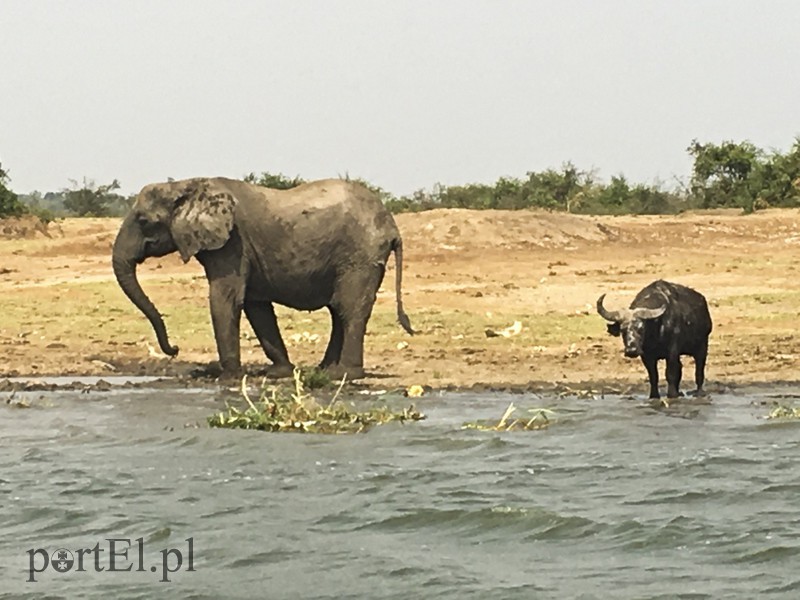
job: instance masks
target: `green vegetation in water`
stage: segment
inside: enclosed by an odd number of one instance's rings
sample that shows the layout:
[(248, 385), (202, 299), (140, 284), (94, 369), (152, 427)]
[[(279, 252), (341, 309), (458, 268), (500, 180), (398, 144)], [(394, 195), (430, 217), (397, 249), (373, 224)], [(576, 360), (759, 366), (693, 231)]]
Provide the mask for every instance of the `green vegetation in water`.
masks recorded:
[(30, 408), (31, 406), (30, 402), (22, 398), (18, 399), (15, 398), (16, 393), (15, 391), (6, 399), (6, 403), (11, 407), (16, 408)]
[(241, 393), (248, 406), (244, 411), (228, 405), (226, 411), (210, 416), (207, 421), (211, 427), (235, 429), (248, 429), (275, 432), (318, 433), (330, 434), (366, 432), (374, 426), (396, 421), (402, 422), (424, 420), (425, 415), (416, 410), (413, 405), (399, 412), (395, 412), (386, 407), (360, 411), (338, 399), (345, 381), (344, 377), (331, 400), (325, 404), (321, 404), (306, 391), (306, 385), (300, 370), (295, 369), (293, 390), (288, 390), (284, 387), (262, 385), (259, 399), (253, 402), (247, 393), (246, 376), (242, 380)]
[(304, 389), (313, 390), (325, 388), (331, 385), (333, 382), (329, 374), (326, 370), (318, 368), (311, 368), (307, 369), (301, 370), (300, 375)]
[(485, 431), (527, 431), (543, 429), (547, 428), (554, 421), (551, 417), (555, 415), (554, 411), (542, 408), (530, 409), (527, 411), (534, 416), (528, 417), (520, 417), (510, 420), (512, 415), (517, 408), (512, 401), (506, 409), (499, 421), (482, 421), (468, 422), (463, 425), (461, 429), (473, 429)]
[(800, 408), (778, 405), (771, 410), (769, 414), (764, 418), (768, 419), (800, 419)]

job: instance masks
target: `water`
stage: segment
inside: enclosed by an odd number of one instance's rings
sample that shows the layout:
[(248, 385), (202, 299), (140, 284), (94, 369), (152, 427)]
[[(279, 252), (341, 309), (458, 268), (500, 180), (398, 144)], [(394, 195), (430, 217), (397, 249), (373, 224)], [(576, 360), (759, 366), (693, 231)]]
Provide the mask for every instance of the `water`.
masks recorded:
[[(224, 405), (214, 389), (114, 389), (110, 391), (68, 391), (16, 393), (33, 404), (26, 409), (0, 404), (0, 598), (469, 598), (797, 598), (800, 593), (800, 422), (777, 423), (761, 419), (769, 407), (752, 405), (754, 398), (795, 391), (787, 388), (714, 394), (712, 403), (663, 413), (639, 406), (639, 400), (610, 395), (596, 400), (500, 394), (446, 394), (417, 402), (429, 418), (421, 423), (380, 427), (365, 435), (312, 436), (188, 428)], [(511, 399), (520, 407), (552, 407), (561, 419), (546, 432), (500, 433), (461, 430), (464, 420), (499, 417)], [(88, 553), (84, 571), (61, 574), (49, 567), (29, 582), (29, 551), (89, 548), (101, 543), (100, 573)], [(130, 572), (108, 572), (108, 538), (131, 538)], [(170, 549), (183, 554), (182, 568), (162, 582), (163, 553)], [(143, 572), (137, 570), (136, 538), (142, 538)], [(189, 537), (192, 544), (192, 571), (187, 571)], [(177, 565), (175, 552), (166, 555), (170, 569)]]

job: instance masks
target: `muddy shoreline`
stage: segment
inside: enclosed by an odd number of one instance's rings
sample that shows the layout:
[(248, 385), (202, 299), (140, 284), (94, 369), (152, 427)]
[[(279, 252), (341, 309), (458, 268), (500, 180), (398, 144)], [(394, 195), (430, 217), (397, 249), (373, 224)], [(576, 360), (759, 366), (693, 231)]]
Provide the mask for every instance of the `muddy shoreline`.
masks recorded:
[[(34, 376), (18, 374), (11, 374), (0, 378), (0, 393), (23, 391), (29, 392), (68, 391), (100, 392), (112, 389), (185, 389), (238, 390), (241, 383), (221, 382), (212, 378), (183, 375), (150, 375), (139, 373), (116, 372), (107, 376), (93, 374), (77, 375), (38, 374)], [(424, 385), (423, 397), (430, 397), (442, 393), (497, 393), (569, 396), (589, 396), (601, 398), (606, 395), (618, 395), (647, 399), (647, 382), (632, 383), (623, 379), (598, 379), (565, 383), (541, 381), (517, 382), (473, 383), (466, 385), (449, 384), (441, 386)], [(707, 382), (706, 395), (735, 393), (739, 390), (756, 390), (760, 392), (797, 388), (797, 396), (800, 397), (800, 379), (760, 381), (727, 381)], [(343, 394), (357, 394), (380, 395), (387, 394), (404, 395), (408, 388), (400, 386), (382, 386), (374, 380), (347, 382), (343, 387)], [(247, 386), (260, 386), (264, 381), (268, 385), (292, 385), (291, 378), (275, 379), (264, 379), (256, 373), (247, 374)], [(332, 382), (323, 387), (323, 391), (329, 392), (338, 388), (338, 382)], [(682, 390), (682, 397), (693, 397), (693, 388)], [(93, 382), (79, 381), (92, 378)]]
[[(607, 293), (607, 306), (626, 306), (638, 290), (658, 277), (689, 285), (707, 296), (714, 324), (706, 373), (708, 389), (800, 383), (800, 336), (795, 328), (800, 310), (800, 210), (769, 210), (749, 215), (727, 210), (666, 216), (597, 217), (532, 211), (439, 210), (397, 216), (404, 242), (403, 300), (417, 334), (409, 337), (395, 322), (392, 260), (368, 327), (365, 349), (367, 377), (353, 386), (396, 390), (419, 384), (430, 390), (481, 390), (630, 389), (634, 395), (647, 394), (646, 376), (640, 361), (624, 359), (619, 339), (608, 336), (593, 306), (599, 294)], [(171, 256), (145, 262), (139, 269), (141, 283), (163, 315), (172, 339), (182, 350), (172, 361), (159, 352), (149, 322), (128, 302), (114, 280), (109, 257), (120, 219), (66, 219), (46, 235), (33, 229), (22, 237), (0, 239), (0, 380), (14, 375), (28, 378), (138, 375), (185, 378), (217, 359), (207, 300), (207, 285), (200, 265)], [(324, 310), (308, 313), (277, 307), (278, 321), (294, 364), (307, 368), (320, 362), (329, 333), (329, 319)], [(247, 323), (242, 321), (242, 361), (254, 378), (267, 361)], [(684, 357), (683, 391), (694, 389), (692, 360)]]

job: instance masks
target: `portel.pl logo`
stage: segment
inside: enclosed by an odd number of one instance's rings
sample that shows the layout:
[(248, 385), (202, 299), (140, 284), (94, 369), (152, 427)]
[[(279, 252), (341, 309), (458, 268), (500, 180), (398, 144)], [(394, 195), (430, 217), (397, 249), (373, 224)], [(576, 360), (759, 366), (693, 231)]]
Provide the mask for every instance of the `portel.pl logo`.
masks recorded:
[(91, 548), (81, 548), (73, 550), (59, 548), (51, 553), (42, 548), (32, 548), (27, 550), (28, 560), (28, 582), (37, 582), (36, 576), (45, 572), (48, 568), (58, 573), (81, 572), (92, 570), (96, 572), (150, 572), (159, 575), (161, 582), (170, 582), (170, 575), (182, 569), (191, 572), (195, 571), (193, 564), (194, 542), (193, 537), (187, 538), (185, 548), (164, 548), (159, 551), (160, 559), (149, 565), (145, 565), (144, 538), (133, 539), (127, 538), (108, 538), (103, 541), (104, 548), (99, 541)]

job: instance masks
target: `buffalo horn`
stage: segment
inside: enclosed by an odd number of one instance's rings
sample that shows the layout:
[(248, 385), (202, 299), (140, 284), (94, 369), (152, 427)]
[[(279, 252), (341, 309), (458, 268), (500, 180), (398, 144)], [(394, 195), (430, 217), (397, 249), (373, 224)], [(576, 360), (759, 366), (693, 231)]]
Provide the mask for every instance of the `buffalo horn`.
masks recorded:
[(638, 308), (634, 310), (634, 316), (645, 320), (650, 319), (654, 319), (661, 316), (666, 310), (666, 306), (662, 306), (658, 308)]
[(606, 295), (605, 293), (598, 298), (597, 303), (597, 311), (599, 315), (608, 321), (613, 322), (617, 322), (621, 321), (621, 316), (619, 311), (608, 311), (603, 305), (603, 301)]

